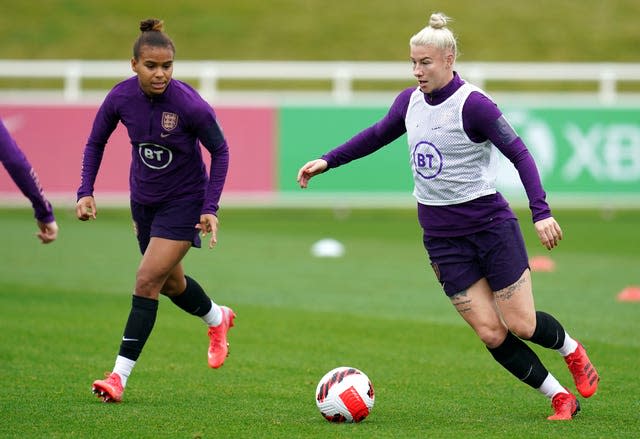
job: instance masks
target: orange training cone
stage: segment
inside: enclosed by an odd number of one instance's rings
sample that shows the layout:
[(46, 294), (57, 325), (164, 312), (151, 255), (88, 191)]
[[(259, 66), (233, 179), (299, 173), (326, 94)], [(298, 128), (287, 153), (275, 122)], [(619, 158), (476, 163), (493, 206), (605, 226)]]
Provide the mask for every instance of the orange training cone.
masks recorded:
[(555, 263), (550, 257), (544, 256), (535, 256), (530, 258), (529, 263), (530, 267), (533, 272), (551, 272), (555, 271)]
[(620, 301), (640, 301), (640, 286), (629, 286), (625, 288), (618, 294), (617, 299)]

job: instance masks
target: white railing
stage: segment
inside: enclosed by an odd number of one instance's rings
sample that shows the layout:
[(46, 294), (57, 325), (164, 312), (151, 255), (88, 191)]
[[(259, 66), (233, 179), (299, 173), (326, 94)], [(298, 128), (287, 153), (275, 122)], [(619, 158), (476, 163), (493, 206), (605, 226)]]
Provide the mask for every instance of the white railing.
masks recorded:
[[(277, 61), (179, 61), (175, 64), (174, 77), (187, 80), (197, 80), (194, 84), (207, 99), (215, 99), (226, 92), (219, 87), (219, 80), (240, 80), (262, 83), (266, 80), (287, 81), (300, 81), (325, 80), (331, 83), (330, 90), (325, 90), (324, 94), (330, 93), (330, 98), (336, 102), (345, 103), (352, 101), (356, 94), (354, 81), (405, 81), (412, 84), (410, 63), (406, 62), (345, 62), (335, 61), (319, 62)], [(614, 104), (620, 96), (618, 85), (620, 81), (640, 82), (640, 63), (591, 63), (497, 62), (459, 62), (455, 68), (468, 80), (484, 89), (487, 81), (508, 81), (512, 83), (520, 81), (593, 82), (597, 84), (596, 97), (601, 104)], [(121, 79), (133, 75), (128, 61), (36, 60), (0, 60), (0, 78), (51, 79), (63, 79), (61, 94), (63, 100), (74, 103), (87, 97), (89, 90), (83, 84), (84, 79)], [(244, 93), (254, 94), (258, 91), (252, 83), (251, 91)]]

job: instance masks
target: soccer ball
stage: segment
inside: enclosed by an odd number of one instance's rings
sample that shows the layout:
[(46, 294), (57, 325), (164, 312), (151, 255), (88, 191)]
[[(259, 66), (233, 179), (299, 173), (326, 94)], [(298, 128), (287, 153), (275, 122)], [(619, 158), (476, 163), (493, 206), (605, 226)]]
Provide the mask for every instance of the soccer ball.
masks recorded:
[(346, 422), (360, 422), (368, 416), (374, 404), (374, 391), (371, 381), (362, 371), (352, 367), (338, 367), (325, 374), (319, 382), (316, 389), (316, 404), (320, 412), (328, 421), (337, 423)]

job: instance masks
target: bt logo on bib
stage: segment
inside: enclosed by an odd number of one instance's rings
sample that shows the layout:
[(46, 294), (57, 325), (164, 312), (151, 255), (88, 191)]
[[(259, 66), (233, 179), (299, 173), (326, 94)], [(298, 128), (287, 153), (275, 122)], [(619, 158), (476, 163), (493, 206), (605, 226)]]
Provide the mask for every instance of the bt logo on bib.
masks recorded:
[(438, 149), (431, 142), (421, 141), (413, 148), (412, 155), (412, 163), (416, 173), (425, 179), (434, 179), (442, 170), (442, 155)]
[(143, 163), (148, 167), (154, 169), (164, 169), (172, 162), (172, 153), (170, 149), (153, 143), (141, 143), (139, 146), (139, 155)]

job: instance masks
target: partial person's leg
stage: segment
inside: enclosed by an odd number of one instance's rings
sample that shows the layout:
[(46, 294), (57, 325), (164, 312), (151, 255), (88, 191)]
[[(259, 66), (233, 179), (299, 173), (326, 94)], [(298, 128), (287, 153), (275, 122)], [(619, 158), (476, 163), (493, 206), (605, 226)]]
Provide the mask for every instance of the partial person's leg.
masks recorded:
[(161, 289), (169, 275), (180, 262), (191, 246), (191, 242), (181, 241), (175, 241), (162, 238), (152, 237), (139, 266), (136, 276), (136, 282), (130, 315), (126, 325), (120, 349), (119, 356), (128, 360), (116, 363), (116, 372), (123, 376), (123, 385), (126, 385), (126, 380), (133, 365), (138, 358), (153, 328), (158, 308), (158, 299)]
[(530, 271), (526, 269), (521, 278), (511, 286), (496, 292), (496, 301), (507, 324), (512, 331), (522, 339), (529, 340), (543, 347), (557, 350), (564, 358), (574, 379), (578, 391), (584, 397), (590, 397), (596, 392), (599, 380), (598, 373), (591, 363), (582, 345), (572, 338), (554, 317), (542, 311), (535, 311), (532, 292)]
[(451, 297), (452, 302), (460, 314), (474, 330), (478, 336), (485, 344), (496, 361), (520, 380), (535, 388), (539, 388), (547, 377), (548, 372), (533, 351), (517, 337), (512, 334), (502, 318), (495, 302), (493, 293), (486, 279), (482, 278), (467, 289)]
[(582, 344), (574, 339), (564, 330), (562, 326), (553, 316), (541, 311), (536, 311), (536, 329), (530, 340), (544, 347), (555, 349), (564, 359), (573, 377), (577, 389), (582, 396), (586, 398), (590, 397), (596, 392), (600, 378), (595, 368), (591, 362)]
[[(568, 420), (579, 411), (579, 404), (575, 397), (566, 388), (562, 386), (554, 376), (546, 370), (536, 354), (522, 341), (517, 336), (523, 339), (532, 339), (538, 327), (539, 316), (535, 311), (534, 302), (531, 285), (530, 271), (526, 269), (515, 283), (494, 293), (496, 304), (509, 330), (515, 335), (513, 338), (526, 347), (536, 365), (533, 370), (541, 374), (544, 369), (545, 373), (529, 384), (551, 399), (555, 414), (548, 418), (552, 420)], [(536, 336), (548, 344), (560, 342), (554, 336), (554, 330), (559, 331), (559, 328), (550, 328), (540, 328), (540, 333), (544, 333), (544, 336)], [(496, 357), (502, 355), (498, 352), (491, 352)], [(555, 332), (555, 336), (561, 337), (559, 332)]]
[[(494, 359), (518, 379), (551, 398), (559, 393), (567, 392), (548, 371), (530, 347), (510, 331), (499, 310), (494, 299), (494, 294), (486, 279), (482, 278), (466, 290), (451, 297), (452, 302), (460, 314), (474, 330), (487, 347)], [(577, 410), (574, 396), (573, 398), (573, 407), (569, 407), (572, 412)]]
[(140, 263), (136, 276), (135, 295), (157, 300), (165, 284), (176, 268), (181, 270), (180, 263), (183, 258), (191, 247), (191, 242), (187, 241), (179, 241), (156, 237), (152, 237)]
[(197, 281), (190, 277), (185, 275), (182, 264), (178, 264), (171, 273), (163, 287), (161, 293), (169, 297), (174, 304), (186, 312), (197, 317), (201, 317), (208, 326), (218, 326), (222, 321), (222, 313), (219, 306), (214, 302), (209, 297)]
[(208, 327), (209, 344), (208, 353), (208, 363), (210, 367), (215, 368), (222, 366), (228, 354), (227, 332), (234, 324), (235, 312), (226, 306), (220, 306), (211, 300), (197, 281), (190, 277), (185, 275), (181, 264), (177, 264), (167, 279), (162, 289), (162, 294), (167, 295), (175, 305), (192, 315), (200, 317)]
[[(514, 274), (514, 265), (526, 267), (527, 263), (526, 252), (521, 245), (513, 245), (513, 229), (518, 224), (514, 221), (496, 225), (493, 229), (476, 234), (458, 238), (437, 238), (424, 236), (423, 240), (430, 257), (432, 266), (437, 277), (451, 301), (465, 321), (470, 325), (498, 362), (516, 377), (535, 388), (539, 388), (548, 376), (548, 372), (535, 354), (526, 344), (509, 332), (509, 328), (497, 307), (493, 291), (483, 272), (498, 273), (492, 277), (507, 285), (521, 275), (521, 271)], [(533, 326), (535, 322), (526, 320), (524, 327)], [(516, 247), (516, 254), (512, 255), (510, 251), (511, 247)], [(485, 258), (482, 262), (478, 258)]]
[(161, 238), (153, 237), (147, 246), (137, 272), (135, 288), (130, 313), (124, 331), (118, 355), (112, 373), (104, 380), (98, 380), (93, 383), (93, 391), (105, 401), (116, 402), (120, 401), (129, 376), (153, 328), (157, 313), (160, 290), (172, 271), (180, 262), (191, 246), (191, 242), (183, 241), (175, 241)]

